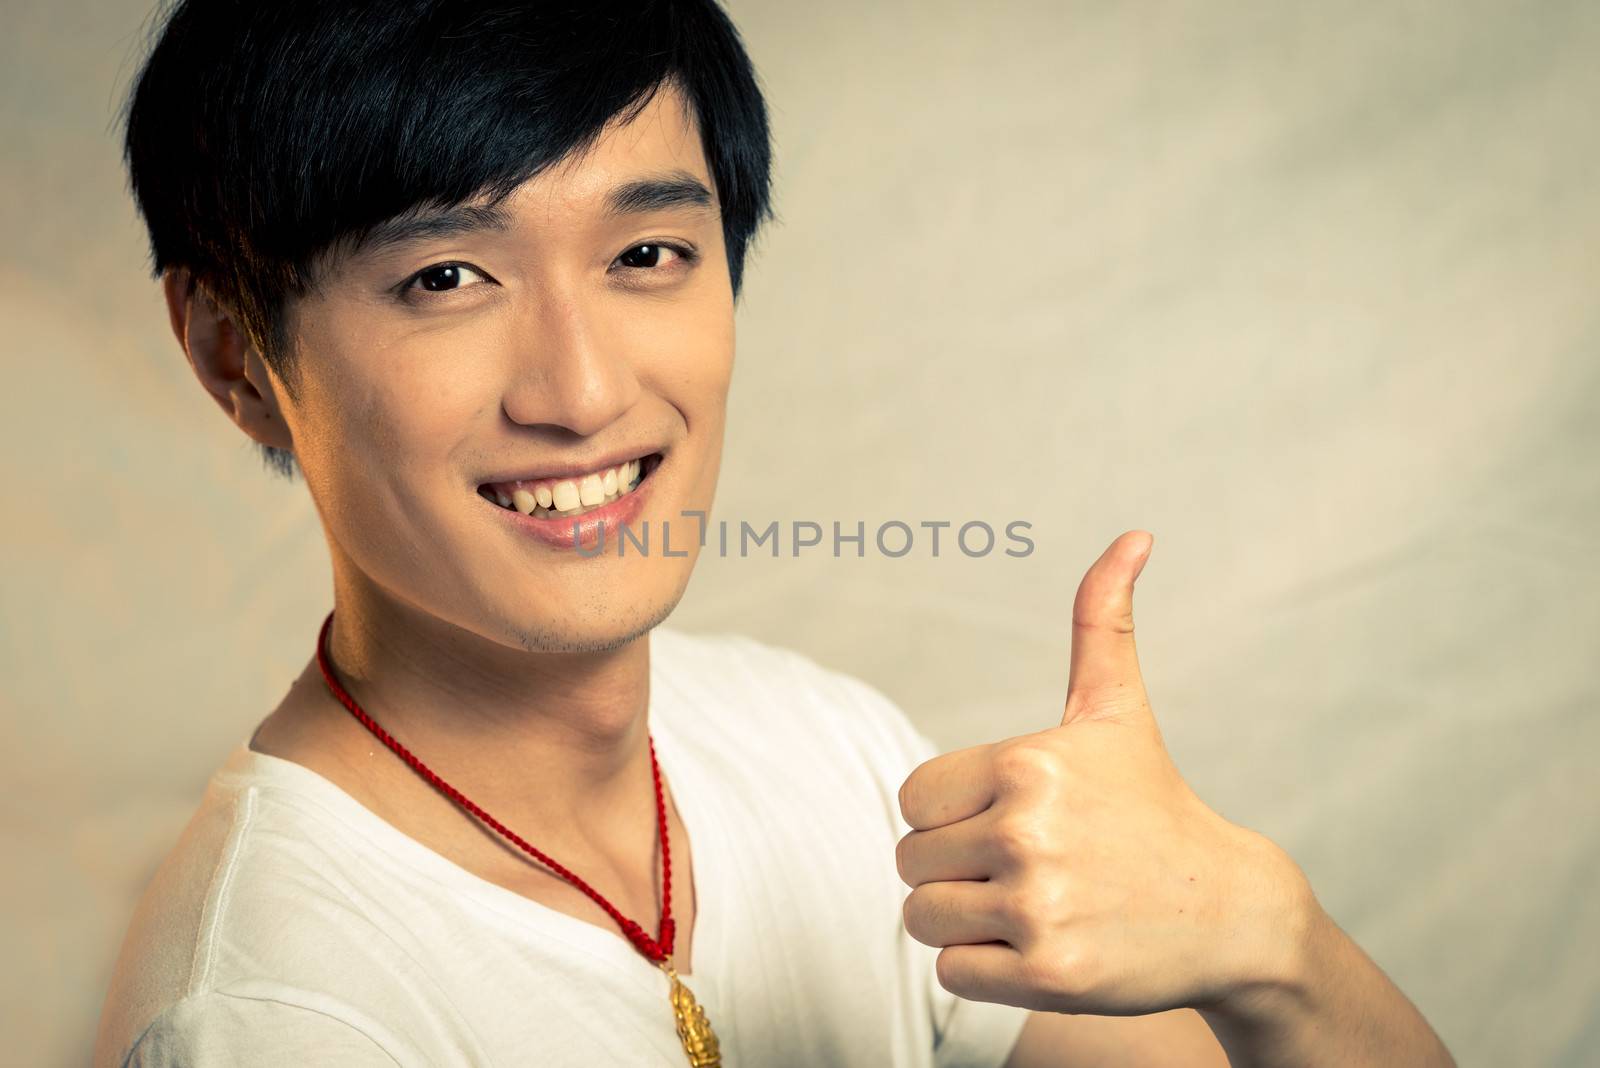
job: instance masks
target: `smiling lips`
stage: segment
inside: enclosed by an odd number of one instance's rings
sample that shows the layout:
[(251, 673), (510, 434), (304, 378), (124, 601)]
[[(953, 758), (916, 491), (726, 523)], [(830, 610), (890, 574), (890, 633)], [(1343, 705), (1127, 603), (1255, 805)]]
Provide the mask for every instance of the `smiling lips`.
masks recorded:
[(654, 465), (653, 454), (572, 478), (527, 480), (489, 483), (481, 487), (479, 493), (505, 508), (538, 518), (563, 518), (582, 515), (630, 493)]

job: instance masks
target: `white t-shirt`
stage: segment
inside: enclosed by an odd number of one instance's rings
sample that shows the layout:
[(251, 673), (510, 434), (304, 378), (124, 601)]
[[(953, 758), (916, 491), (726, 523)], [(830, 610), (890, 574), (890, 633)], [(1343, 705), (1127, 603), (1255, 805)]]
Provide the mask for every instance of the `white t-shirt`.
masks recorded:
[[(144, 895), (123, 948), (101, 1022), (95, 1065), (404, 1066), (620, 1065), (684, 1068), (667, 996), (668, 979), (621, 935), (551, 909), (473, 875), (382, 820), (327, 779), (296, 763), (252, 751), (242, 742), (212, 778), (197, 812)], [(1021, 1008), (955, 999), (935, 979), (935, 952), (904, 933), (893, 847), (904, 832), (896, 795), (907, 774), (936, 750), (879, 690), (794, 653), (735, 636), (704, 637), (659, 628), (652, 634), (649, 719), (660, 763), (690, 838), (697, 902), (688, 985), (707, 1012), (729, 1068), (800, 1066), (995, 1066), (1006, 1060), (1027, 1015)]]

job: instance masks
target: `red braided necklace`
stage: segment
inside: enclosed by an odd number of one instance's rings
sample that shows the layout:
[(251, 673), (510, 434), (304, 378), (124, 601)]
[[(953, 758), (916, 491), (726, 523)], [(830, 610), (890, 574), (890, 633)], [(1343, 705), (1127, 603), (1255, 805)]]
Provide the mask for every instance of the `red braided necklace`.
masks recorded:
[(333, 615), (331, 611), (321, 626), (316, 651), (319, 668), (330, 691), (358, 721), (436, 789), (597, 903), (619, 926), (631, 943), (648, 959), (658, 964), (670, 979), (669, 996), (675, 1012), (678, 1033), (692, 1068), (716, 1068), (721, 1064), (718, 1043), (701, 1008), (678, 977), (671, 963), (676, 925), (671, 915), (671, 874), (670, 845), (661, 777), (653, 737), (648, 737), (662, 865), (662, 905), (658, 937), (652, 938), (637, 922), (626, 917), (586, 881), (517, 835), (426, 766), (361, 708), (335, 677), (327, 650)]

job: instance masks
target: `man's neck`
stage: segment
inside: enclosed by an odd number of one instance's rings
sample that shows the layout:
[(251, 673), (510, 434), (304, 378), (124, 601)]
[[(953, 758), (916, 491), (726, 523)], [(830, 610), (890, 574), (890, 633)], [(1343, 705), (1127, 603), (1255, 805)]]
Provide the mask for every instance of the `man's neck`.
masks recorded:
[[(354, 597), (340, 599), (328, 642), (334, 676), (364, 711), (427, 766), (508, 825), (567, 829), (599, 842), (653, 814), (640, 807), (641, 790), (650, 790), (648, 737), (649, 659), (648, 633), (616, 649), (600, 652), (537, 653), (491, 641), (436, 618), (405, 610), (391, 613)], [(383, 747), (329, 692), (313, 659), (279, 709), (264, 726), (254, 747), (304, 763), (373, 791), (414, 786), (415, 773), (396, 758), (384, 759)]]

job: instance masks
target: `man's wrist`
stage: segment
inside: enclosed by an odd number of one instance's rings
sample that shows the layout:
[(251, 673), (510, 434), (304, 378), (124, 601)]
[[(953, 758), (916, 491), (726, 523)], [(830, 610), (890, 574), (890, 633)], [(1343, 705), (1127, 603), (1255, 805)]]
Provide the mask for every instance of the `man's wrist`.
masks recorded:
[(1194, 1005), (1235, 1068), (1306, 1068), (1311, 1065), (1360, 1066), (1398, 1064), (1455, 1068), (1451, 1054), (1414, 1005), (1322, 909), (1303, 874), (1281, 849), (1271, 847), (1281, 856), (1261, 871), (1277, 868), (1277, 875), (1260, 877), (1267, 894), (1255, 899), (1262, 914), (1255, 923), (1238, 913), (1237, 936), (1249, 946), (1251, 963), (1234, 971), (1236, 981), (1224, 983), (1223, 992), (1207, 1003)]
[(1248, 843), (1244, 855), (1257, 858), (1243, 867), (1239, 896), (1239, 909), (1232, 936), (1242, 953), (1219, 993), (1206, 1003), (1193, 1006), (1215, 1027), (1220, 1024), (1232, 1030), (1288, 1027), (1311, 1012), (1318, 971), (1328, 960), (1328, 940), (1339, 932), (1320, 905), (1305, 874), (1281, 847), (1257, 832), (1241, 829)]
[(1346, 937), (1319, 904), (1306, 875), (1282, 848), (1256, 832), (1246, 831), (1247, 854), (1259, 858), (1244, 867), (1236, 934), (1245, 951), (1219, 995), (1204, 1004), (1193, 1005), (1235, 1066), (1304, 1065), (1315, 1043), (1311, 1039), (1328, 1021), (1319, 1019), (1330, 978), (1339, 970), (1340, 940)]

